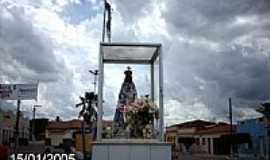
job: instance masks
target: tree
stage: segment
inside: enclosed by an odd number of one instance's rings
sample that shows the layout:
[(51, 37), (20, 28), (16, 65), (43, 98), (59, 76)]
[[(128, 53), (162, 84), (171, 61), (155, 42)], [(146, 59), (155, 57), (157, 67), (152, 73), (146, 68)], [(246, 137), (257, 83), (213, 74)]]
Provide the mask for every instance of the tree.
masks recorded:
[(79, 118), (82, 117), (87, 124), (92, 125), (93, 122), (97, 120), (97, 95), (93, 92), (85, 92), (85, 93), (84, 97), (80, 96), (81, 103), (77, 104), (76, 105), (77, 108), (81, 106), (83, 107), (79, 113)]

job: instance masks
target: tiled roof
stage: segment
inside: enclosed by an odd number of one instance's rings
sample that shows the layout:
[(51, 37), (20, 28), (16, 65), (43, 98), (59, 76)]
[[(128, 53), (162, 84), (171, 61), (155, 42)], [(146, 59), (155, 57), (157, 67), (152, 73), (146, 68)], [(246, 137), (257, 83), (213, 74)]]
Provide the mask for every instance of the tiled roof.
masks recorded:
[[(207, 134), (224, 133), (229, 133), (230, 131), (230, 125), (226, 123), (220, 122), (222, 123), (216, 123), (207, 121), (199, 120), (193, 120), (195, 121), (191, 121), (183, 123), (173, 125), (166, 128), (167, 133), (168, 132), (172, 132), (180, 129), (196, 129), (195, 132), (195, 134)], [(233, 126), (233, 131), (237, 130), (236, 129), (236, 127), (234, 124)]]
[[(49, 130), (60, 130), (77, 129), (81, 129), (81, 122), (83, 121), (79, 120), (73, 119), (75, 120), (65, 121), (50, 121), (47, 128)], [(112, 126), (112, 121), (104, 120), (103, 121), (103, 125), (106, 126)], [(85, 124), (85, 127), (89, 127), (89, 125)]]
[(173, 127), (177, 127), (178, 129), (189, 128), (197, 128), (209, 125), (213, 125), (216, 124), (216, 123), (208, 121), (200, 120), (193, 120), (195, 121), (190, 121), (182, 123), (171, 125), (173, 126), (166, 127), (168, 128)]
[[(48, 124), (48, 125), (47, 129), (50, 130), (60, 130), (75, 129), (80, 129), (81, 127), (81, 120), (77, 120), (73, 119), (75, 120), (65, 121), (50, 121)], [(86, 125), (85, 125), (86, 127), (88, 126)]]
[[(229, 124), (225, 123), (218, 123), (214, 125), (204, 126), (204, 127), (199, 129), (197, 132), (197, 133), (202, 134), (207, 134), (222, 133), (230, 133), (231, 129), (231, 126)], [(235, 132), (236, 128), (235, 124), (234, 126), (233, 124), (233, 132)]]

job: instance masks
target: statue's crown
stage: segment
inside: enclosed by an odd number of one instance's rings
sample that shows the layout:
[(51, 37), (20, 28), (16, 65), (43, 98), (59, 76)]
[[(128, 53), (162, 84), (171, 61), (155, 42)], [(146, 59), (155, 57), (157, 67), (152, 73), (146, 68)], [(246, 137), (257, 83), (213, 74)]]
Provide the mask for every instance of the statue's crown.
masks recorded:
[(123, 73), (127, 76), (132, 75), (131, 67), (128, 66), (126, 71)]

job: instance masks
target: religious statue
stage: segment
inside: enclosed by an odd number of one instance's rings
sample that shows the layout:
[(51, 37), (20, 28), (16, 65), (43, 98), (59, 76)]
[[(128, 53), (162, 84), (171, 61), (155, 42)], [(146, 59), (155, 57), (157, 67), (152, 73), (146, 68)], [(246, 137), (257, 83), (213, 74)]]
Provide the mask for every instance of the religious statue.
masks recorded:
[(129, 66), (125, 72), (124, 71), (125, 76), (124, 81), (121, 86), (120, 90), (116, 109), (114, 117), (113, 136), (124, 138), (122, 137), (131, 138), (152, 138), (155, 136), (154, 127), (154, 121), (159, 119), (159, 112), (156, 104), (150, 99), (148, 95), (140, 98), (137, 97), (137, 92), (136, 87), (132, 79), (132, 72)]
[(124, 115), (126, 111), (126, 106), (130, 103), (134, 102), (137, 97), (137, 94), (136, 87), (132, 79), (132, 72), (130, 67), (127, 67), (127, 70), (124, 72), (125, 76), (124, 81), (122, 84), (119, 94), (117, 105), (114, 117), (114, 123), (118, 126), (116, 127), (124, 129), (125, 127), (125, 117)]

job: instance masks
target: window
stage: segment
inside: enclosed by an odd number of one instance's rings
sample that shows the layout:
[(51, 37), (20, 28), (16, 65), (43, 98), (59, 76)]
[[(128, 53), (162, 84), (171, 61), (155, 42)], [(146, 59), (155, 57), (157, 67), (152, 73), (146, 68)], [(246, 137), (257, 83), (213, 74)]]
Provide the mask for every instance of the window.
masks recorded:
[(200, 139), (198, 138), (195, 139), (196, 145), (200, 145)]
[(258, 122), (260, 123), (263, 122), (263, 118), (258, 118)]
[(202, 145), (205, 145), (205, 138), (202, 138)]

